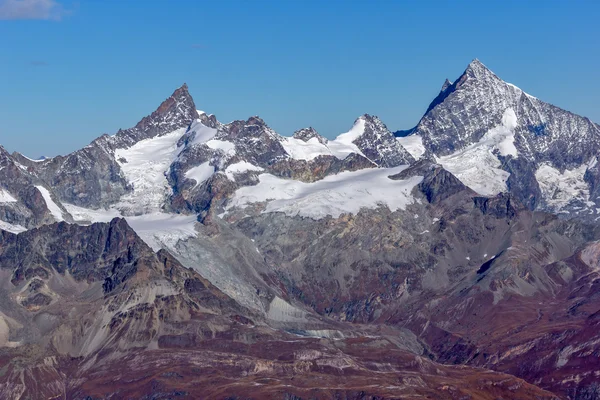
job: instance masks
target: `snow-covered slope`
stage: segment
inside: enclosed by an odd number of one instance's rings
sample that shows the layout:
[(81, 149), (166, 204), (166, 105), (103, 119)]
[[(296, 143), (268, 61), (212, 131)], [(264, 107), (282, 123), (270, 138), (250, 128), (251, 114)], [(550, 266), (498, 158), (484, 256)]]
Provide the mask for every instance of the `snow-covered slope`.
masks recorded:
[(436, 161), (462, 181), (466, 185), (481, 195), (493, 196), (497, 194), (508, 190), (506, 182), (510, 174), (501, 169), (501, 161), (496, 155), (517, 157), (517, 151), (514, 145), (514, 130), (517, 124), (517, 118), (513, 109), (509, 108), (504, 113), (501, 124), (491, 129), (477, 142), (452, 154), (436, 158)]
[(342, 213), (355, 214), (364, 208), (375, 208), (381, 206), (386, 206), (392, 211), (404, 208), (415, 201), (411, 193), (414, 187), (422, 181), (422, 177), (418, 176), (403, 180), (392, 180), (387, 178), (404, 170), (408, 166), (402, 166), (393, 168), (372, 169), (350, 172), (345, 172), (327, 177), (314, 183), (307, 183), (291, 180), (281, 179), (269, 174), (259, 174), (259, 183), (254, 186), (243, 187), (236, 192), (228, 206), (228, 211), (238, 208), (243, 208), (254, 203), (267, 203), (264, 212), (282, 212), (289, 216), (299, 216), (320, 219), (329, 216), (337, 219)]
[(141, 140), (129, 148), (115, 149), (115, 157), (132, 191), (122, 196), (116, 207), (127, 215), (143, 214), (160, 211), (171, 191), (165, 175), (167, 170), (178, 154), (178, 147), (177, 143), (187, 129), (178, 129), (163, 136)]

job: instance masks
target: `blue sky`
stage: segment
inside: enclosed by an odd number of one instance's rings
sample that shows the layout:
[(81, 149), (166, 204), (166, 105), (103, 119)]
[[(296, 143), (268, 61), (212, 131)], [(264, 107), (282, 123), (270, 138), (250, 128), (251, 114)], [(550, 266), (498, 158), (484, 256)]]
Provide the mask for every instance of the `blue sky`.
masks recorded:
[(280, 134), (290, 135), (297, 129), (311, 125), (330, 138), (350, 128), (355, 118), (364, 113), (376, 114), (393, 130), (414, 127), (446, 78), (455, 80), (473, 58), (477, 58), (505, 80), (546, 101), (600, 122), (600, 2), (596, 1), (336, 1), (236, 1), (82, 0), (77, 2), (53, 0), (0, 0), (0, 143), (11, 151), (17, 150), (31, 156), (64, 154), (86, 145), (97, 136), (131, 126), (151, 112), (182, 83), (187, 82), (198, 108), (214, 114), (223, 122), (259, 115)]

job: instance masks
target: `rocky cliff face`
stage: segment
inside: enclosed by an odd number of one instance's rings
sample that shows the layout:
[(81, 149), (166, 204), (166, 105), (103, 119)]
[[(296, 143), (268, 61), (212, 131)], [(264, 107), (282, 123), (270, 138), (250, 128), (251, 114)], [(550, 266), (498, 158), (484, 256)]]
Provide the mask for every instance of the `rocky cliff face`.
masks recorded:
[(56, 197), (52, 195), (45, 183), (32, 174), (30, 169), (20, 163), (0, 145), (0, 228), (16, 233), (41, 225), (65, 219), (73, 221), (64, 208), (57, 201)]

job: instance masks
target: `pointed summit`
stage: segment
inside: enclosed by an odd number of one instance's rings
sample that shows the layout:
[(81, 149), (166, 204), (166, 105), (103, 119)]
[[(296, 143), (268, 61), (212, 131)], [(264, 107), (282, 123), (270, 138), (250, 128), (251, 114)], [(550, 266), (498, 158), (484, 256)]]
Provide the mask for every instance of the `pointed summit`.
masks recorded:
[(471, 77), (477, 79), (482, 79), (493, 78), (500, 79), (496, 75), (479, 60), (476, 57), (467, 67), (465, 71), (461, 77), (458, 81), (464, 81), (463, 77), (464, 78)]
[(493, 84), (502, 83), (503, 81), (499, 78), (478, 59), (476, 57), (467, 67), (461, 76), (452, 83), (447, 78), (442, 86), (442, 87), (440, 92), (429, 105), (426, 111), (426, 115), (428, 113), (437, 106), (446, 100), (446, 98), (459, 89), (468, 82), (485, 82), (485, 84)]
[(135, 127), (125, 130), (120, 130), (116, 135), (122, 143), (119, 144), (129, 146), (141, 140), (167, 134), (181, 128), (186, 128), (191, 122), (199, 117), (194, 101), (189, 93), (187, 84), (184, 84), (175, 90), (170, 97), (163, 101), (157, 109), (148, 116), (144, 117)]

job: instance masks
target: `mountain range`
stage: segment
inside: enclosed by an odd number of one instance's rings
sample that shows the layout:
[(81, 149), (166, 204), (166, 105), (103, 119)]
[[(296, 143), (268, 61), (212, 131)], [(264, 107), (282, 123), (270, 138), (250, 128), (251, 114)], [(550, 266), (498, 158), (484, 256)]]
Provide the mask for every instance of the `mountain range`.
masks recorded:
[(226, 123), (198, 109), (185, 84), (134, 127), (97, 138), (87, 146), (68, 155), (34, 160), (0, 147), (0, 341), (0, 397), (10, 399), (41, 398), (177, 398), (385, 399), (392, 398), (489, 399), (600, 399), (600, 214), (600, 125), (543, 101), (502, 80), (476, 59), (455, 82), (446, 81), (414, 128), (393, 132), (376, 116), (364, 114), (335, 139), (327, 139), (312, 128), (300, 129), (290, 137), (280, 136), (258, 116)]

